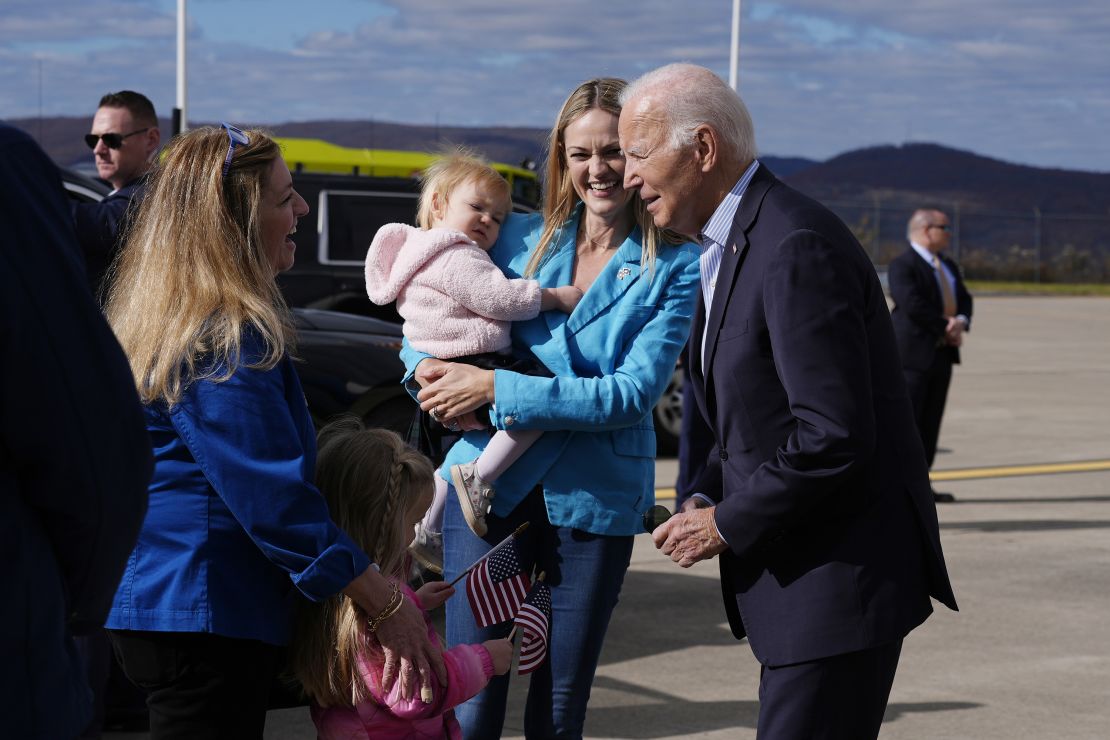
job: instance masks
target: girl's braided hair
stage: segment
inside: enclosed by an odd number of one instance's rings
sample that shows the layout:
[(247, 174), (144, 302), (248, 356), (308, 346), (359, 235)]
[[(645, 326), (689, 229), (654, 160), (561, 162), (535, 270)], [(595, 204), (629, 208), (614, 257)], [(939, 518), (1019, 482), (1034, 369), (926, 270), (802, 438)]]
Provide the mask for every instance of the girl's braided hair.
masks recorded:
[[(382, 429), (366, 429), (358, 418), (345, 417), (330, 423), (319, 432), (316, 482), (329, 507), (332, 520), (360, 546), (388, 579), (402, 580), (410, 563), (406, 549), (414, 533), (405, 524), (415, 509), (429, 505), (434, 471), (431, 461), (405, 443), (396, 433)], [(293, 652), (293, 666), (307, 694), (322, 706), (352, 706), (366, 698), (366, 690), (360, 677), (356, 658), (361, 652), (377, 649), (364, 630), (367, 616), (349, 597), (339, 594), (319, 603), (303, 602), (299, 610)]]

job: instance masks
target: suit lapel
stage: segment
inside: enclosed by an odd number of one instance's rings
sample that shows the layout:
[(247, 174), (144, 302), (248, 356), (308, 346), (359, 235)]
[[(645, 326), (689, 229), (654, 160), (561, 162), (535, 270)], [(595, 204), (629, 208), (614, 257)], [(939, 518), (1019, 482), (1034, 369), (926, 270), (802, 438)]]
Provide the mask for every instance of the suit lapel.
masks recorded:
[(696, 306), (692, 334), (688, 351), (687, 361), (690, 372), (689, 382), (693, 383), (694, 397), (699, 407), (703, 419), (710, 419), (706, 398), (706, 385), (701, 361), (702, 353), (702, 340), (706, 317), (703, 299), (699, 296)]
[[(767, 168), (761, 164), (746, 189), (736, 213), (728, 241), (724, 249), (715, 285), (712, 303), (707, 319), (708, 327), (705, 337), (706, 347), (702, 354), (706, 361), (703, 371), (707, 388), (712, 388), (710, 380), (717, 343), (725, 312), (749, 246), (747, 235), (755, 221), (765, 195), (776, 180)], [(707, 397), (707, 405), (711, 405)]]

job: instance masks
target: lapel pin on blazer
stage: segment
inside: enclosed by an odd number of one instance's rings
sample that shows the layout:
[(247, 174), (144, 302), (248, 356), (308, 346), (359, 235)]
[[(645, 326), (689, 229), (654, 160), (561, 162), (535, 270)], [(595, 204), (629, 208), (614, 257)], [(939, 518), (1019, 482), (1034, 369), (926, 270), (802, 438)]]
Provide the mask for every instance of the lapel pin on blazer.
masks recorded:
[(736, 244), (732, 244), (731, 249), (733, 254), (736, 254), (737, 252), (737, 248)]
[(618, 280), (623, 280), (631, 274), (631, 269), (628, 267), (623, 267), (618, 270), (617, 276)]

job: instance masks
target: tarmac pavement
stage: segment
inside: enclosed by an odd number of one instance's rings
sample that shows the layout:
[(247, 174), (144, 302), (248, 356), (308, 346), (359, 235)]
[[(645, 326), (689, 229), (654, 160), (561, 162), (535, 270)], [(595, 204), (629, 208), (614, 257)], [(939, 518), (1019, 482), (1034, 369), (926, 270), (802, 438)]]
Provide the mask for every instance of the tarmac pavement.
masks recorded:
[[(906, 639), (881, 735), (884, 740), (1058, 738), (1101, 740), (1110, 737), (1110, 464), (1110, 298), (978, 296), (961, 366), (955, 369), (935, 470), (955, 479), (936, 482), (937, 489), (954, 493), (958, 502), (939, 506), (942, 541), (961, 612), (953, 613), (937, 603), (934, 615)], [(755, 738), (759, 668), (746, 643), (737, 643), (727, 628), (713, 561), (683, 571), (658, 553), (644, 535), (637, 542), (592, 691), (585, 735), (592, 738), (704, 738), (742, 740)], [(305, 709), (270, 713), (265, 737), (275, 739), (315, 737)], [(1034, 474), (972, 478), (975, 468), (1085, 462), (1093, 472), (1059, 474), (1033, 467)], [(516, 678), (504, 737), (521, 738), (526, 681)], [(657, 464), (657, 486), (671, 486), (675, 475), (674, 460)], [(143, 734), (109, 733), (107, 739), (136, 740)]]

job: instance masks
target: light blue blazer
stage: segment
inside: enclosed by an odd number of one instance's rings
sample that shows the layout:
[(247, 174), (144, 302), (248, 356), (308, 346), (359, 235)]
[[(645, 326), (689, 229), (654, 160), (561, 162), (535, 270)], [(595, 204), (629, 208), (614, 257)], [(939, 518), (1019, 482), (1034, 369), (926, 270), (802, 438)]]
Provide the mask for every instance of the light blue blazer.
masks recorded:
[[(546, 433), (497, 481), (492, 513), (502, 517), (511, 512), (537, 483), (542, 483), (550, 523), (598, 534), (631, 535), (642, 531), (641, 513), (654, 504), (654, 462), (656, 441), (651, 412), (674, 372), (675, 362), (688, 337), (699, 284), (698, 254), (694, 245), (661, 246), (651, 273), (641, 265), (641, 235), (638, 229), (629, 236), (596, 279), (570, 316), (554, 310), (511, 326), (515, 352), (531, 353), (557, 377), (551, 378), (530, 376), (501, 370), (495, 371), (495, 404), (489, 418), (498, 430), (540, 429)], [(540, 214), (511, 214), (489, 256), (510, 278), (520, 278), (544, 226)], [(544, 288), (571, 284), (579, 212), (569, 221), (535, 277)], [(475, 460), (489, 440), (488, 433), (469, 432), (449, 451), (443, 469), (444, 478), (450, 465)], [(418, 362), (427, 357), (405, 345), (402, 355), (410, 376)]]

